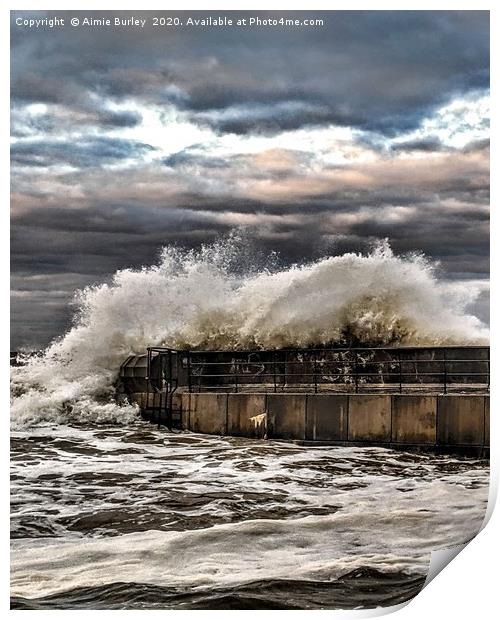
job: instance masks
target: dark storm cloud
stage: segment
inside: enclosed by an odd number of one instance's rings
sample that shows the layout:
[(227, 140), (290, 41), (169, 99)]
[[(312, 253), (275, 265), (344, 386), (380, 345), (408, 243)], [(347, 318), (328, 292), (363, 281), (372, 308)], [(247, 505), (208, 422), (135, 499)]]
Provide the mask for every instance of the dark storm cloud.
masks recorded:
[(430, 153), (458, 151), (467, 153), (489, 149), (490, 143), (490, 139), (473, 140), (461, 148), (446, 145), (436, 136), (431, 135), (392, 144), (390, 150), (394, 152), (399, 152), (408, 153), (413, 152)]
[(290, 102), (271, 103), (266, 105), (260, 104), (246, 104), (222, 110), (215, 110), (190, 115), (191, 120), (199, 124), (211, 127), (220, 133), (247, 134), (275, 134), (282, 131), (293, 130), (306, 126), (318, 126), (331, 124), (344, 125), (354, 125), (364, 123), (361, 117), (355, 119), (353, 114), (332, 109), (326, 105), (316, 105), (298, 101), (288, 101)]
[[(22, 270), (29, 270), (34, 273), (60, 272), (111, 273), (117, 268), (131, 265), (131, 251), (136, 265), (151, 261), (161, 245), (174, 241), (193, 248), (202, 239), (211, 239), (241, 224), (249, 229), (256, 245), (265, 246), (273, 238), (274, 249), (280, 251), (286, 261), (313, 258), (322, 252), (328, 240), (343, 238), (343, 248), (363, 249), (378, 238), (389, 238), (397, 252), (421, 251), (436, 259), (448, 261), (457, 256), (476, 256), (467, 268), (461, 265), (460, 271), (487, 273), (488, 239), (488, 217), (487, 210), (467, 201), (467, 193), (457, 191), (439, 200), (433, 199), (430, 193), (416, 205), (409, 201), (402, 204), (386, 190), (383, 206), (381, 198), (370, 201), (368, 196), (351, 201), (349, 195), (317, 201), (311, 200), (298, 203), (294, 209), (286, 209), (286, 204), (280, 203), (271, 207), (262, 203), (221, 197), (209, 199), (204, 196), (180, 196), (175, 202), (171, 199), (161, 206), (154, 206), (158, 199), (111, 207), (104, 189), (91, 206), (70, 209), (61, 197), (60, 204), (43, 209), (28, 209), (13, 218), (13, 263)], [(37, 259), (33, 260), (32, 247), (37, 246)]]
[(84, 167), (91, 167), (139, 156), (154, 149), (149, 145), (140, 142), (115, 138), (95, 137), (76, 141), (39, 140), (15, 143), (11, 148), (11, 162), (15, 165), (37, 167), (44, 167), (64, 164), (79, 168)]
[[(325, 25), (314, 28), (290, 28), (164, 29), (151, 27), (125, 33), (118, 29), (64, 28), (51, 30), (50, 37), (41, 29), (34, 32), (13, 26), (12, 94), (15, 101), (40, 101), (74, 106), (88, 94), (120, 100), (130, 96), (161, 104), (170, 103), (191, 112), (193, 118), (218, 130), (238, 133), (269, 132), (309, 125), (322, 125), (332, 122), (390, 133), (414, 128), (433, 107), (460, 93), (489, 87), (488, 12), (460, 11), (393, 11), (353, 12), (300, 13), (293, 16), (322, 18)], [(258, 12), (261, 17), (273, 16), (273, 12)], [(246, 113), (238, 114), (238, 106), (246, 106)], [(231, 11), (234, 20), (243, 15)], [(105, 12), (112, 17), (121, 13)]]
[(200, 165), (207, 169), (214, 168), (230, 168), (230, 163), (227, 158), (215, 157), (211, 157), (196, 149), (188, 148), (172, 154), (162, 159), (162, 163), (167, 167), (172, 168), (187, 166), (195, 166)]
[(397, 143), (391, 146), (393, 151), (412, 152), (410, 151), (429, 152), (438, 152), (446, 149), (441, 140), (435, 136), (427, 136), (422, 138)]
[(142, 120), (142, 116), (138, 112), (124, 111), (117, 111), (103, 110), (99, 116), (99, 123), (105, 126), (108, 125), (114, 127), (134, 127), (140, 124)]

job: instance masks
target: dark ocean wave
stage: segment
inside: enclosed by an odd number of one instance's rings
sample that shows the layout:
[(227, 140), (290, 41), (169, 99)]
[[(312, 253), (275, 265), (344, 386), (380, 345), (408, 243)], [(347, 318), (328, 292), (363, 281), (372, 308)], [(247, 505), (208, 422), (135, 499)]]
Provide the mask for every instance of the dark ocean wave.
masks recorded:
[(346, 609), (390, 606), (411, 599), (421, 588), (432, 550), (469, 541), (481, 526), (487, 502), (489, 474), (487, 462), (439, 455), (406, 453), (382, 448), (305, 447), (279, 442), (160, 432), (143, 423), (128, 427), (58, 427), (15, 432), (12, 440), (11, 555), (12, 608), (21, 609)]
[(384, 573), (368, 568), (360, 568), (347, 574), (333, 582), (290, 580), (282, 579), (257, 581), (229, 588), (212, 588), (208, 590), (172, 588), (140, 583), (115, 583), (94, 587), (78, 588), (36, 599), (11, 597), (11, 608), (34, 610), (57, 609), (196, 609), (201, 610), (222, 609), (344, 609), (384, 607), (398, 604), (409, 600), (418, 594), (423, 587), (425, 576), (398, 572)]

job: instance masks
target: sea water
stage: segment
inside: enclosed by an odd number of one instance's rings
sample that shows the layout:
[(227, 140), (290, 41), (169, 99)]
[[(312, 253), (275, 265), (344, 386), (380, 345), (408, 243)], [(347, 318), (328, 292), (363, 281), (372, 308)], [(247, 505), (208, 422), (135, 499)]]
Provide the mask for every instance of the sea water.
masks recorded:
[(381, 448), (303, 447), (287, 443), (158, 431), (144, 422), (124, 426), (74, 427), (65, 425), (13, 432), (12, 447), (12, 605), (27, 608), (297, 608), (350, 608), (396, 604), (418, 593), (427, 575), (431, 550), (468, 542), (480, 529), (487, 502), (489, 472), (487, 463), (477, 460), (395, 451)]
[(234, 238), (190, 253), (167, 247), (156, 265), (118, 272), (110, 281), (78, 292), (73, 327), (38, 356), (12, 371), (12, 595), (15, 608), (348, 608), (387, 605), (408, 599), (423, 586), (431, 550), (464, 543), (478, 532), (485, 514), (489, 468), (485, 461), (364, 447), (301, 447), (293, 444), (159, 431), (140, 419), (139, 410), (115, 393), (118, 369), (129, 354), (143, 353), (148, 346), (237, 349), (243, 347), (317, 346), (354, 340), (369, 345), (487, 343), (488, 329), (466, 310), (477, 294), (473, 287), (439, 281), (435, 266), (419, 255), (396, 257), (385, 243), (366, 255), (352, 253), (285, 268), (252, 263)]

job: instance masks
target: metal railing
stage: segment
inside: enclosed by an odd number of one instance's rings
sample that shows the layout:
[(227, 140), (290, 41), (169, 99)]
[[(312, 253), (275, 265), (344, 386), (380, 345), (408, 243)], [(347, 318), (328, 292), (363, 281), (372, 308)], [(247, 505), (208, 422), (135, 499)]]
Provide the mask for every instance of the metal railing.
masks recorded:
[[(173, 415), (173, 396), (178, 387), (178, 383), (177, 374), (174, 370), (177, 363), (177, 351), (167, 348), (148, 348), (147, 353), (146, 409), (150, 412), (156, 414), (158, 427), (163, 423), (170, 429), (179, 426), (174, 424)], [(160, 364), (153, 365), (153, 357), (159, 358)]]
[(174, 351), (170, 349), (152, 348), (148, 350), (148, 370), (156, 356), (168, 356), (169, 363), (160, 365), (162, 369), (170, 366), (170, 371), (163, 370), (164, 380), (172, 386), (172, 355), (176, 357), (176, 385), (182, 386), (190, 392), (218, 391), (223, 392), (247, 392), (251, 391), (274, 392), (366, 392), (427, 393), (431, 392), (448, 393), (488, 392), (490, 381), (489, 346), (453, 347), (440, 347), (333, 348), (230, 351)]

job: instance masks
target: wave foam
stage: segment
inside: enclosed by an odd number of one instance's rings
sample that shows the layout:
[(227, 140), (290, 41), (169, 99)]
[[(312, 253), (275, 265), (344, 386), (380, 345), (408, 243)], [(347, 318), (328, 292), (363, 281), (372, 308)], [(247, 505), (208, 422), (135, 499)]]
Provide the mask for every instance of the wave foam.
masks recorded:
[(160, 346), (225, 349), (259, 347), (308, 346), (344, 342), (355, 342), (368, 345), (407, 344), (411, 345), (478, 344), (487, 341), (488, 331), (478, 318), (467, 313), (465, 308), (478, 297), (479, 290), (463, 284), (443, 283), (436, 278), (434, 265), (419, 255), (402, 257), (394, 255), (387, 243), (382, 243), (369, 254), (348, 253), (324, 258), (309, 264), (281, 269), (235, 270), (234, 266), (246, 261), (239, 251), (240, 243), (233, 238), (192, 252), (168, 247), (164, 249), (158, 264), (137, 270), (127, 269), (116, 272), (110, 283), (89, 287), (76, 294), (78, 309), (73, 326), (64, 337), (56, 341), (39, 357), (33, 359), (25, 366), (13, 369), (12, 419), (14, 428), (41, 422), (55, 423), (73, 421), (129, 421), (137, 415), (137, 409), (129, 405), (119, 405), (115, 402), (113, 385), (120, 365), (129, 354), (144, 352), (147, 346)]

